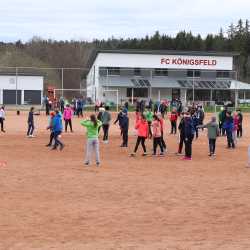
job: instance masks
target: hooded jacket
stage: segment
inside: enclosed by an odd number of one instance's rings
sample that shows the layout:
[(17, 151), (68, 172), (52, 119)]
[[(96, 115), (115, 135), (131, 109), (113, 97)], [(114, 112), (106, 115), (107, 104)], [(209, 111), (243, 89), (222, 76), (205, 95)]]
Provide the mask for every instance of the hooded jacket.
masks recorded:
[(52, 121), (52, 131), (55, 132), (61, 132), (63, 128), (62, 123), (62, 117), (60, 113), (59, 113), (55, 115)]
[(219, 133), (219, 127), (217, 123), (218, 122), (212, 122), (212, 121), (204, 125), (198, 127), (203, 128), (207, 128), (207, 133), (208, 139), (216, 139)]
[(148, 124), (146, 120), (140, 120), (136, 123), (135, 128), (136, 130), (137, 128), (138, 136), (147, 138), (148, 134)]
[(64, 111), (63, 116), (64, 120), (70, 120), (72, 118), (73, 114), (73, 112), (71, 108), (70, 107), (66, 107)]

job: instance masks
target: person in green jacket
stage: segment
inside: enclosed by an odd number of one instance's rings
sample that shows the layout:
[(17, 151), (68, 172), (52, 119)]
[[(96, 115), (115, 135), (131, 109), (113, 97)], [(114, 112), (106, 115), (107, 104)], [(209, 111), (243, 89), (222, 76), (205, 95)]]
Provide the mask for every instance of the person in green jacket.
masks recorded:
[(153, 113), (149, 107), (148, 106), (147, 110), (144, 115), (145, 115), (148, 125), (148, 138), (150, 139), (152, 138), (152, 134), (151, 127), (153, 119)]
[(98, 137), (99, 133), (98, 132), (99, 127), (103, 126), (102, 125), (102, 122), (98, 120), (94, 114), (93, 113), (90, 117), (90, 120), (84, 120), (80, 122), (81, 125), (87, 128), (87, 147), (86, 154), (85, 165), (89, 165), (90, 163), (92, 152), (93, 151), (95, 150), (96, 161), (96, 165), (99, 166), (100, 164), (99, 142)]
[(216, 118), (217, 117), (213, 116), (210, 122), (204, 125), (199, 125), (198, 128), (207, 128), (207, 134), (209, 142), (209, 156), (213, 156), (217, 155), (215, 153), (216, 143), (216, 139), (219, 135), (219, 126), (217, 122), (216, 123)]

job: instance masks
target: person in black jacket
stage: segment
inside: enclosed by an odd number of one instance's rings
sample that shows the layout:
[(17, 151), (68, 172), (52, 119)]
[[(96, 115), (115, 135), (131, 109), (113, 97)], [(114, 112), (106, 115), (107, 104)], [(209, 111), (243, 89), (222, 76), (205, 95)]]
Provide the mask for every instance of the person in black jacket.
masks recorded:
[(127, 114), (127, 110), (125, 108), (122, 113), (122, 117), (120, 125), (123, 138), (123, 143), (122, 141), (121, 147), (128, 147), (128, 135), (129, 123), (129, 119)]
[(237, 130), (237, 135), (238, 139), (240, 137), (242, 137), (243, 130), (242, 126), (243, 120), (243, 116), (240, 109), (239, 111), (238, 109), (238, 118), (239, 122)]
[(184, 116), (184, 125), (185, 147), (185, 157), (182, 159), (187, 160), (191, 160), (192, 158), (192, 143), (194, 136), (195, 130), (194, 128), (192, 119), (189, 112), (186, 112)]
[(34, 137), (33, 133), (34, 131), (34, 107), (31, 107), (28, 117), (28, 126), (27, 137)]
[(122, 131), (121, 124), (123, 117), (123, 110), (121, 107), (120, 111), (117, 116), (116, 120), (114, 122), (114, 126), (118, 121), (118, 124), (120, 128), (121, 132), (120, 134), (122, 137)]
[(182, 150), (185, 138), (185, 132), (184, 119), (184, 115), (183, 111), (180, 115), (181, 120), (180, 121), (178, 128), (179, 132), (179, 143), (178, 152), (175, 154), (179, 155), (182, 155)]

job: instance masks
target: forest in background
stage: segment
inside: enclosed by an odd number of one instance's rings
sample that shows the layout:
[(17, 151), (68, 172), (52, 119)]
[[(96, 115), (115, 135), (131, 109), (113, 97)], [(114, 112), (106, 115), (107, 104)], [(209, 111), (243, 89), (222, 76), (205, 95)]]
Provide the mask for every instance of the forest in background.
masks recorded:
[[(221, 28), (217, 35), (209, 34), (205, 37), (198, 35), (193, 35), (192, 32), (181, 31), (174, 36), (170, 36), (166, 34), (161, 34), (158, 30), (151, 36), (146, 36), (142, 38), (118, 38), (112, 37), (109, 39), (98, 40), (96, 39), (91, 42), (83, 41), (77, 41), (73, 40), (69, 41), (46, 40), (39, 37), (34, 37), (29, 41), (24, 44), (20, 39), (14, 43), (8, 43), (0, 42), (0, 72), (6, 72), (7, 68), (1, 68), (1, 66), (26, 67), (28, 66), (39, 67), (54, 67), (59, 68), (64, 67), (69, 68), (74, 67), (87, 68), (89, 59), (92, 53), (96, 49), (131, 49), (154, 50), (169, 50), (200, 51), (235, 52), (239, 52), (240, 55), (236, 63), (236, 68), (238, 72), (238, 78), (242, 81), (250, 83), (250, 29), (248, 20), (240, 20), (235, 24), (231, 24), (225, 31)], [(79, 82), (86, 77), (87, 70), (81, 71), (77, 70), (64, 71), (64, 88), (79, 88)], [(53, 85), (59, 88), (62, 76), (60, 70), (46, 70), (35, 70), (45, 76), (45, 81), (46, 85)], [(22, 71), (31, 72), (30, 68)]]

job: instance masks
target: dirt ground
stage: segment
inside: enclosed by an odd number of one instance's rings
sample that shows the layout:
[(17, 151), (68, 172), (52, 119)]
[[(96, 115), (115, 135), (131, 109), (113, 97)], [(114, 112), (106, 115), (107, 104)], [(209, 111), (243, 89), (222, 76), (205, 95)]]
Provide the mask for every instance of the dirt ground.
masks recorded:
[[(74, 133), (63, 134), (62, 139), (66, 146), (62, 152), (51, 151), (44, 146), (48, 142), (47, 119), (44, 115), (35, 117), (36, 138), (30, 139), (25, 137), (27, 112), (16, 117), (15, 113), (7, 112), (6, 123), (6, 133), (0, 135), (0, 250), (57, 249), (61, 250), (98, 249), (130, 249), (193, 250), (202, 249), (225, 250), (250, 249), (250, 169), (246, 168), (247, 164), (247, 155), (250, 133), (249, 115), (244, 115), (244, 138), (239, 141), (236, 150), (226, 150), (226, 138), (218, 138), (216, 158), (212, 159), (207, 156), (207, 142), (206, 133), (202, 132), (199, 139), (194, 141), (192, 161), (183, 161), (173, 153), (177, 150), (177, 136), (169, 135), (169, 120), (165, 133), (169, 153), (164, 157), (143, 157), (139, 153), (134, 159), (128, 156), (135, 144), (132, 118), (130, 124), (129, 149), (119, 148), (121, 142), (118, 127), (112, 125), (109, 145), (101, 144), (101, 167), (85, 167), (83, 163), (86, 137), (84, 130), (79, 124), (80, 119), (74, 118), (73, 125)], [(148, 150), (152, 150), (152, 141), (147, 141)]]

